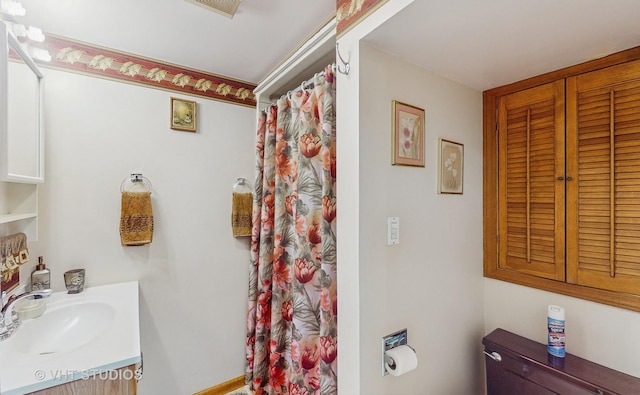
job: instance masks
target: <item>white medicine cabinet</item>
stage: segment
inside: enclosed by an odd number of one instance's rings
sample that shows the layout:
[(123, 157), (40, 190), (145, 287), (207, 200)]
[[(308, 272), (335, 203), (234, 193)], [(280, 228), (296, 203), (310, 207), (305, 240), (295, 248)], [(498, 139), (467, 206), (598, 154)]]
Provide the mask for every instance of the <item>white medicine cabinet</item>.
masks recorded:
[(29, 241), (37, 241), (37, 206), (38, 184), (44, 183), (44, 160), (43, 75), (35, 63), (4, 22), (0, 21), (0, 236), (21, 232), (26, 233)]
[[(43, 76), (37, 66), (4, 23), (0, 23), (0, 34), (2, 38), (0, 45), (0, 89), (0, 146), (3, 152), (0, 158), (0, 181), (30, 183), (44, 183), (44, 133), (43, 110)], [(21, 61), (12, 59), (10, 53), (19, 57)]]

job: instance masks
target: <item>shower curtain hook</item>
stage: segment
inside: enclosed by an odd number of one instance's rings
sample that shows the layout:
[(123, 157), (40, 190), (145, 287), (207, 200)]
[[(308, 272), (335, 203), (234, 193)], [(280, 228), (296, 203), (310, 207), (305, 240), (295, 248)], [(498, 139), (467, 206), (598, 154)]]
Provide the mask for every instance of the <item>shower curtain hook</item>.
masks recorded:
[(336, 65), (336, 70), (340, 73), (346, 75), (348, 75), (350, 71), (350, 65), (349, 61), (345, 61), (341, 55), (339, 49), (339, 44), (340, 43), (336, 42), (336, 52), (338, 56), (340, 61), (344, 64), (344, 69), (343, 69), (338, 65)]

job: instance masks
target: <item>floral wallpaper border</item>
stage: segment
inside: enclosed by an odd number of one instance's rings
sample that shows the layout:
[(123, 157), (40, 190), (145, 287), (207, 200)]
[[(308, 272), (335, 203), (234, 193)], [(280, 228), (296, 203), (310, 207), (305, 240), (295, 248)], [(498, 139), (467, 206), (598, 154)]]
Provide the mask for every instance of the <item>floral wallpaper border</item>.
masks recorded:
[(339, 37), (345, 33), (364, 19), (389, 0), (336, 0), (336, 5), (337, 37)]
[(253, 83), (241, 81), (219, 75), (191, 69), (110, 49), (104, 48), (54, 35), (48, 34), (46, 40), (41, 46), (48, 49), (52, 57), (50, 62), (38, 62), (39, 66), (58, 69), (110, 79), (121, 82), (130, 83), (197, 96), (249, 107), (256, 107), (256, 100), (253, 90), (257, 87)]

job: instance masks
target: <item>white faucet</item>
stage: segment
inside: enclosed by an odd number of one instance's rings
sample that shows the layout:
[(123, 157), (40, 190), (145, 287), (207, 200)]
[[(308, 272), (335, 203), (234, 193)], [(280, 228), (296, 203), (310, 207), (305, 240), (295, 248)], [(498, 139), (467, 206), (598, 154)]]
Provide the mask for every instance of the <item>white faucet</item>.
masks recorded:
[[(21, 323), (19, 317), (13, 318), (13, 310), (16, 303), (21, 300), (31, 297), (41, 298), (48, 297), (54, 292), (50, 289), (46, 289), (44, 290), (38, 290), (27, 292), (17, 296), (12, 296), (4, 306), (0, 309), (0, 341), (7, 339), (17, 330)], [(5, 303), (3, 299), (1, 303)]]

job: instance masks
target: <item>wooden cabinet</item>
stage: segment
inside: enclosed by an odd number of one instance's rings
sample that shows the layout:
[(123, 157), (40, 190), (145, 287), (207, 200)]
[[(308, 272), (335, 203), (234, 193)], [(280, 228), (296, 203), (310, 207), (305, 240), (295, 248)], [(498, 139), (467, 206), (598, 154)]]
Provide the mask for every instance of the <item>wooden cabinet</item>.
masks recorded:
[(567, 183), (567, 235), (567, 263), (567, 279), (572, 283), (632, 294), (640, 294), (640, 60), (573, 77), (567, 79), (567, 137), (567, 173), (574, 174), (575, 182)]
[(136, 369), (135, 365), (131, 365), (119, 369), (105, 372), (101, 375), (91, 376), (87, 378), (74, 381), (64, 384), (31, 393), (29, 395), (62, 395), (85, 394), (104, 394), (133, 395), (137, 394)]
[(574, 395), (585, 394), (640, 394), (640, 379), (625, 374), (569, 354), (562, 361), (550, 360), (546, 349), (546, 345), (538, 343), (501, 329), (496, 329), (484, 338), (487, 388), (487, 395), (506, 395), (569, 394)]
[(499, 110), (498, 152), (499, 156), (499, 224), (500, 246), (499, 267), (557, 280), (565, 280), (564, 257), (564, 203), (565, 195), (564, 182), (558, 179), (564, 177), (565, 148), (564, 143), (565, 120), (564, 113), (564, 80), (551, 83), (499, 97)]
[(640, 311), (640, 47), (612, 56), (484, 92), (484, 260), (485, 276), (630, 309)]

